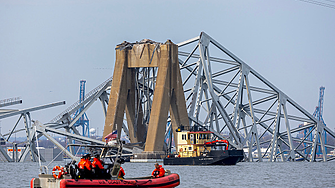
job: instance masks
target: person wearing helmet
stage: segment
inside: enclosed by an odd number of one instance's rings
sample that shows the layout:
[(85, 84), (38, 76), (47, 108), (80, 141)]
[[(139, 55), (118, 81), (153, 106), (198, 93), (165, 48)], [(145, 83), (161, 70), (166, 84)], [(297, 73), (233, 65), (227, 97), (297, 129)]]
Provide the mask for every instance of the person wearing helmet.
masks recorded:
[(102, 164), (103, 163), (100, 159), (100, 155), (98, 154), (96, 154), (94, 159), (93, 160), (92, 164), (92, 168), (94, 171), (94, 175), (95, 177), (100, 179), (103, 178), (104, 172), (104, 168)]
[(90, 154), (86, 154), (85, 161), (86, 159), (84, 166), (84, 170), (85, 178), (87, 179), (91, 179), (92, 177), (92, 165), (90, 159), (91, 159), (91, 155)]
[(84, 168), (85, 170), (86, 157), (87, 156), (83, 155), (78, 163), (79, 176), (77, 177), (80, 179), (84, 179), (85, 177), (85, 172)]

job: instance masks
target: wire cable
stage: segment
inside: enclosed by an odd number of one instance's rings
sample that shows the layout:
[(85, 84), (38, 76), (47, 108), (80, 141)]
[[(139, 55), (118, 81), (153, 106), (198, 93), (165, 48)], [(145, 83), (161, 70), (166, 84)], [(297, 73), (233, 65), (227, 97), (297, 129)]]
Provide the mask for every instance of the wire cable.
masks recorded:
[[(335, 9), (335, 5), (321, 2), (313, 0), (298, 0), (300, 1), (316, 5), (330, 8)], [(331, 0), (325, 0), (331, 2), (335, 2), (335, 1)]]
[(335, 3), (335, 1), (333, 0), (324, 0), (330, 2)]

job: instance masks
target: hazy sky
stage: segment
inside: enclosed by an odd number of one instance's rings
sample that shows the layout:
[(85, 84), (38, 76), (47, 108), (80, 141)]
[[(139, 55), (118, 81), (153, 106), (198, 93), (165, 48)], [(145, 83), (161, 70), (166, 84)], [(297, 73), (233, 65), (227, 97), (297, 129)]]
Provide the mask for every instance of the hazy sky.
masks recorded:
[[(0, 0), (0, 100), (15, 97), (21, 97), (24, 104), (7, 107), (13, 109), (22, 109), (65, 100), (68, 104), (40, 111), (32, 112), (31, 117), (44, 123), (48, 122), (70, 105), (77, 101), (79, 96), (79, 80), (86, 79), (86, 93), (107, 79), (112, 76), (115, 57), (115, 46), (124, 41), (134, 42), (147, 38), (164, 43), (168, 38), (177, 43), (197, 36), (203, 31), (220, 43), (312, 114), (318, 102), (320, 86), (326, 86), (323, 117), (327, 125), (334, 131), (335, 121), (331, 114), (334, 114), (335, 99), (333, 95), (335, 91), (335, 9), (295, 0), (283, 0), (261, 1), (254, 0), (226, 1), (222, 0), (212, 1), (114, 1), (88, 1), (82, 0), (34, 1)], [(90, 120), (90, 126), (103, 131), (104, 118), (100, 102), (96, 102), (87, 113)], [(3, 134), (13, 127), (19, 116), (0, 120)], [(319, 1), (331, 4), (332, 1)], [(22, 120), (19, 126), (23, 127)]]

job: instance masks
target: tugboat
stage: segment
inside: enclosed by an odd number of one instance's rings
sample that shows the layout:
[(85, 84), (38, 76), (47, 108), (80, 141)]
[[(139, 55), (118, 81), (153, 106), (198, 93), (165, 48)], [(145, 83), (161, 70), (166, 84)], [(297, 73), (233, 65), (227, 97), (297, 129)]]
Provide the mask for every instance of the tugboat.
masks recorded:
[[(48, 169), (45, 165), (40, 167), (40, 173), (38, 178), (32, 178), (30, 185), (31, 188), (67, 188), (71, 187), (84, 188), (93, 187), (108, 188), (141, 187), (158, 187), (169, 188), (178, 186), (180, 184), (180, 180), (179, 175), (175, 173), (171, 173), (169, 170), (165, 170), (165, 174), (163, 177), (155, 178), (151, 176), (134, 178), (124, 178), (120, 176), (121, 165), (124, 161), (121, 156), (123, 143), (119, 140), (118, 141), (114, 140), (113, 143), (109, 143), (104, 146), (98, 146), (86, 145), (86, 147), (90, 147), (92, 152), (95, 148), (100, 147), (101, 159), (105, 159), (104, 168), (105, 169), (104, 174), (100, 177), (90, 177), (82, 178), (76, 164), (76, 158), (73, 156), (70, 157), (74, 160), (63, 167), (59, 166), (55, 166), (52, 171), (52, 174), (48, 174)], [(108, 155), (110, 150), (115, 149), (115, 147), (118, 147), (116, 156), (112, 156)], [(70, 146), (79, 146), (74, 144), (69, 145)], [(111, 161), (109, 163), (105, 161)]]
[(167, 155), (164, 159), (164, 165), (235, 165), (243, 159), (244, 155), (243, 150), (239, 150), (234, 148), (230, 146), (228, 140), (212, 140), (212, 136), (213, 132), (209, 131), (206, 127), (195, 126), (191, 127), (181, 126), (176, 130), (178, 138), (178, 143), (176, 143), (176, 153)]

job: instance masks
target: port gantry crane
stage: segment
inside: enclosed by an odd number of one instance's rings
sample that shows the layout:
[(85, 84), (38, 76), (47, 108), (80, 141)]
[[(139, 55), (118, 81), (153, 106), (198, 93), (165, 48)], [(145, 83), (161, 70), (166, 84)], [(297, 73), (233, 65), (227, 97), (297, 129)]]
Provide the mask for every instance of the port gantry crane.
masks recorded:
[[(326, 127), (326, 122), (325, 124), (322, 114), (323, 116), (323, 109), (324, 95), (325, 87), (323, 86), (320, 87), (319, 96), (318, 105), (317, 105), (313, 114), (313, 115), (318, 121), (323, 123)], [(327, 133), (325, 132), (324, 131), (323, 136), (325, 144), (327, 144)], [(318, 155), (322, 154), (321, 147), (317, 147), (320, 149), (317, 152)], [(312, 141), (312, 137), (311, 136), (309, 137), (310, 141)], [(325, 153), (327, 153), (327, 148), (325, 148)], [(306, 136), (307, 132), (305, 129), (305, 134)]]
[(325, 88), (326, 87), (322, 86), (321, 85), (320, 90), (318, 103), (318, 107), (317, 105), (316, 108), (313, 114), (313, 115), (317, 120), (322, 122), (325, 126), (326, 125), (323, 119), (323, 108), (324, 96), (324, 92)]
[[(74, 127), (81, 127), (82, 129), (82, 136), (90, 137), (89, 128), (89, 120), (87, 115), (86, 112), (75, 122)], [(85, 98), (85, 92), (86, 80), (81, 80), (80, 83), (79, 104), (83, 102)], [(81, 106), (72, 116), (72, 118), (74, 118), (78, 115), (84, 110), (84, 106)]]

